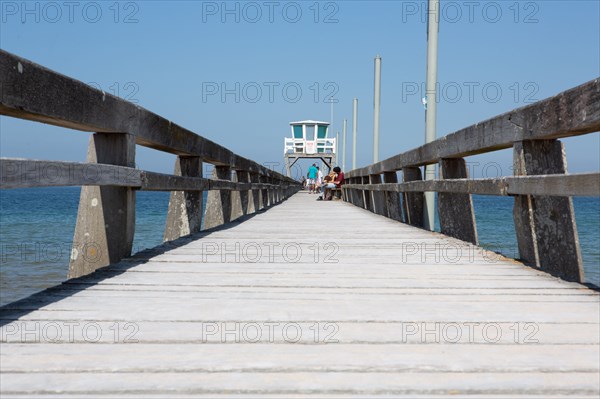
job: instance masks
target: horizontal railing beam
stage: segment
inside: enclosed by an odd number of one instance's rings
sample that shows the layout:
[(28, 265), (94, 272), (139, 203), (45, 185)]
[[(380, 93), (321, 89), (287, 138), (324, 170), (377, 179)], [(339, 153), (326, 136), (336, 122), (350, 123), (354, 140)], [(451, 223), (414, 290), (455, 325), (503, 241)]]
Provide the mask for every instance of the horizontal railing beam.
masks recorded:
[(140, 170), (127, 167), (107, 164), (52, 161), (6, 158), (0, 158), (0, 188), (5, 189), (43, 187), (74, 186), (111, 186), (130, 187), (143, 191), (203, 191), (216, 190), (237, 191), (267, 189), (278, 187), (290, 187), (298, 185), (286, 181), (278, 184), (264, 183), (240, 183), (223, 180), (208, 179), (199, 177), (189, 177), (172, 175)]
[(429, 191), (442, 192), (465, 193), (480, 195), (506, 196), (517, 195), (577, 196), (600, 196), (600, 173), (584, 173), (569, 175), (547, 175), (506, 177), (486, 179), (462, 179), (415, 181), (399, 183), (363, 184), (345, 184), (344, 188), (372, 191), (413, 192), (422, 192)]
[(573, 136), (600, 131), (600, 79), (596, 79), (539, 102), (517, 109), (465, 128), (424, 145), (374, 164), (347, 172), (346, 177), (365, 176), (401, 170), (406, 167), (422, 166), (435, 163), (444, 158), (458, 158), (512, 147), (514, 142), (529, 140), (541, 140)]
[(88, 132), (117, 133), (128, 133), (135, 136), (136, 144), (179, 155), (201, 157), (203, 161), (217, 165), (227, 165), (234, 169), (274, 176), (283, 180), (284, 176), (248, 159), (237, 155), (226, 148), (194, 133), (160, 116), (134, 104), (92, 87), (82, 82), (58, 73), (0, 49), (0, 114)]
[(133, 168), (108, 164), (37, 160), (6, 158), (0, 158), (0, 189), (65, 186), (88, 186), (92, 185), (105, 186), (136, 187), (142, 187), (141, 171)]
[(164, 174), (152, 172), (142, 171), (142, 184), (140, 188), (141, 191), (205, 191), (209, 189), (210, 184), (209, 179), (198, 177), (180, 176)]

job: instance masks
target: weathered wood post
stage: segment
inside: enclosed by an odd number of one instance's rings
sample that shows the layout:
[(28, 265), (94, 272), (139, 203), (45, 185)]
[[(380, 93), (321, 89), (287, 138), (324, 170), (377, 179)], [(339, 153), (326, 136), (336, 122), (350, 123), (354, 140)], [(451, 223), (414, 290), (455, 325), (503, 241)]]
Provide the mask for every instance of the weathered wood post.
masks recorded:
[[(203, 191), (172, 191), (170, 197), (165, 229), (163, 237), (163, 242), (171, 241), (187, 235), (195, 233), (201, 230), (202, 222), (203, 200)], [(198, 157), (194, 157), (178, 156), (175, 162), (174, 175), (179, 176), (198, 177), (202, 177), (202, 160)]]
[[(368, 210), (372, 212), (373, 212), (373, 204), (371, 200), (371, 195), (369, 190), (360, 190), (363, 192), (361, 192), (363, 199), (363, 205), (364, 209)], [(369, 177), (367, 176), (363, 176), (360, 178), (360, 182), (365, 185), (369, 185)]]
[[(204, 220), (204, 230), (218, 226), (231, 221), (231, 209), (232, 211), (231, 191), (227, 190), (210, 190), (207, 197), (207, 203)], [(223, 180), (231, 180), (231, 170), (229, 166), (215, 166), (213, 172), (213, 178)]]
[[(387, 216), (393, 220), (402, 221), (401, 207), (400, 202), (400, 196), (398, 192), (392, 191), (385, 191), (385, 197), (387, 212)], [(394, 171), (392, 172), (385, 172), (383, 176), (384, 178), (384, 183), (398, 183), (397, 173)]]
[(282, 197), (281, 182), (278, 177), (275, 177), (274, 180), (274, 184), (276, 184), (275, 192), (276, 198), (276, 203), (280, 203), (283, 199)]
[[(241, 207), (242, 215), (246, 215), (249, 213), (250, 199), (251, 195), (252, 195), (250, 190), (240, 190), (239, 194), (240, 196)], [(236, 171), (237, 181), (244, 183), (250, 183), (250, 173), (246, 171), (242, 170)]]
[[(404, 222), (417, 227), (423, 227), (424, 225), (423, 211), (424, 207), (424, 192), (405, 192), (403, 194), (403, 198), (402, 205), (403, 203)], [(418, 181), (422, 180), (422, 176), (421, 169), (417, 167), (407, 167), (402, 169), (403, 177), (403, 182)]]
[(273, 198), (273, 204), (278, 204), (279, 202), (279, 192), (277, 184), (278, 182), (276, 177), (271, 177), (271, 184), (273, 184), (272, 192)]
[[(269, 190), (266, 188), (264, 188), (260, 190), (261, 196), (261, 204), (260, 202), (261, 209), (267, 208), (269, 205)], [(260, 175), (260, 182), (264, 184), (268, 183), (268, 177), (264, 175)]]
[[(83, 276), (93, 272), (99, 268), (119, 261), (123, 258), (131, 255), (135, 226), (135, 192), (132, 188), (108, 186), (83, 186), (81, 190), (79, 206), (69, 266), (69, 278), (73, 278)], [(91, 135), (88, 148), (87, 163), (110, 164), (135, 168), (135, 137), (129, 134), (121, 133), (97, 133)], [(95, 172), (94, 166), (90, 165), (88, 174), (92, 179)]]
[[(260, 200), (260, 190), (256, 189), (252, 189), (249, 193), (248, 204), (248, 214), (254, 213), (261, 209)], [(259, 184), (260, 180), (258, 173), (252, 172), (249, 175), (249, 181), (254, 184)]]
[[(231, 219), (229, 220), (234, 220), (246, 214), (247, 208), (247, 199), (248, 195), (246, 190), (234, 190), (230, 191), (231, 199)], [(232, 179), (235, 182), (241, 183), (245, 183), (247, 179), (247, 176), (246, 172), (239, 170), (235, 170), (235, 173)]]
[[(571, 197), (543, 196), (524, 195), (515, 197), (513, 213), (520, 257), (523, 262), (541, 269), (566, 280), (580, 282), (584, 281), (584, 272), (573, 206)], [(567, 166), (563, 143), (557, 140), (520, 141), (514, 144), (514, 175), (531, 175), (567, 174)]]
[[(370, 191), (371, 208), (373, 212), (380, 215), (387, 216), (387, 210), (386, 203), (385, 192), (381, 191), (376, 191)], [(368, 176), (369, 184), (382, 184), (381, 174), (373, 174)]]
[[(355, 201), (354, 204), (355, 205), (362, 208), (365, 208), (364, 201), (364, 197), (363, 190), (357, 189), (353, 189), (353, 196)], [(354, 177), (353, 180), (353, 184), (363, 184), (363, 181), (362, 177)]]
[[(467, 193), (460, 193), (438, 192), (438, 210), (441, 233), (477, 245), (478, 240), (475, 217), (471, 195)], [(469, 178), (465, 160), (462, 158), (450, 158), (440, 160), (440, 179), (452, 179)]]
[(273, 182), (273, 180), (271, 176), (266, 176), (266, 182), (270, 185), (267, 192), (268, 192), (268, 206), (270, 207), (274, 205), (275, 196), (274, 193), (274, 187), (272, 186)]
[(344, 193), (343, 198), (344, 202), (354, 203), (352, 195), (352, 190), (346, 188), (346, 184), (351, 184), (353, 178), (348, 178), (348, 176), (345, 180), (344, 185), (342, 185), (342, 189)]

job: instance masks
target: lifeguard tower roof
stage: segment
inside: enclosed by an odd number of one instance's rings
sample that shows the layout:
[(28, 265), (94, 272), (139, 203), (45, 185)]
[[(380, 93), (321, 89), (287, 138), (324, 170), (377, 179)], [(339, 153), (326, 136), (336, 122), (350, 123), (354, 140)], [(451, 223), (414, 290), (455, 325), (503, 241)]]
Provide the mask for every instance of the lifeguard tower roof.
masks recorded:
[(303, 124), (310, 125), (330, 125), (330, 123), (328, 122), (319, 121), (311, 120), (306, 120), (302, 121), (290, 122), (290, 125), (305, 125)]

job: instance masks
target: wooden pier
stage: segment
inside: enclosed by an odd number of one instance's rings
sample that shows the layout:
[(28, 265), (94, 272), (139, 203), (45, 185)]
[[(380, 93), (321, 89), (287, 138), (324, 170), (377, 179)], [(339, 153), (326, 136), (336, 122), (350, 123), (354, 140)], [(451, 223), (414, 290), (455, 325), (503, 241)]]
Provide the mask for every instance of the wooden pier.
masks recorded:
[[(600, 393), (600, 294), (585, 284), (571, 195), (600, 196), (600, 174), (568, 174), (561, 138), (600, 131), (600, 80), (591, 81), (546, 100), (503, 114), (373, 165), (348, 172), (342, 201), (315, 201), (316, 197), (300, 191), (300, 184), (146, 110), (9, 53), (0, 50), (0, 114), (91, 132), (87, 163), (0, 158), (0, 188), (63, 186), (83, 186), (67, 282), (0, 308), (0, 393), (2, 397), (310, 397), (436, 396), (597, 398)], [(514, 196), (514, 217), (520, 260), (508, 259), (479, 247), (471, 194)], [(131, 256), (131, 244), (135, 228), (135, 193), (143, 189), (172, 192), (161, 246)], [(469, 179), (463, 157), (504, 148), (514, 148), (515, 175), (494, 179)], [(172, 176), (135, 169), (136, 144), (178, 155)], [(437, 191), (442, 234), (422, 229), (424, 191)], [(439, 163), (440, 179), (423, 181), (420, 166)], [(215, 165), (212, 178), (202, 177), (202, 163)], [(203, 191), (209, 192), (203, 213)]]
[[(569, 283), (461, 241), (399, 223), (339, 201), (315, 202), (315, 196), (302, 193), (239, 224), (177, 241), (4, 308), (2, 320), (19, 319), (3, 326), (1, 381), (3, 397), (52, 394), (71, 395), (171, 396), (177, 394), (202, 395), (355, 395), (360, 396), (409, 394), (414, 395), (463, 394), (595, 397), (599, 391), (600, 295), (577, 283)], [(327, 219), (345, 220), (333, 229)], [(50, 343), (59, 326), (63, 336)], [(66, 325), (73, 325), (70, 338)]]

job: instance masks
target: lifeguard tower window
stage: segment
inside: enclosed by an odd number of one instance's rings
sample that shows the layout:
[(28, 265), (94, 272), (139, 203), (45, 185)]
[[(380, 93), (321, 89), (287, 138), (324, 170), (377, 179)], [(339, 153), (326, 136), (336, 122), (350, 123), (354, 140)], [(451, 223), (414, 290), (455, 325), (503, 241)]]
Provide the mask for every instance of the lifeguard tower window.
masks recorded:
[(307, 125), (306, 128), (306, 140), (310, 141), (314, 141), (315, 139), (315, 126)]
[(320, 153), (324, 153), (325, 151), (325, 146), (326, 142), (323, 140), (326, 139), (327, 133), (327, 126), (318, 125), (317, 139), (321, 139), (317, 141), (317, 152)]
[(303, 139), (303, 130), (301, 125), (297, 126), (293, 126), (293, 130), (294, 138), (297, 139)]
[(293, 130), (294, 146), (294, 153), (303, 153), (304, 151), (304, 143), (303, 145), (304, 137), (303, 126), (299, 125), (295, 125), (297, 126), (293, 126)]

